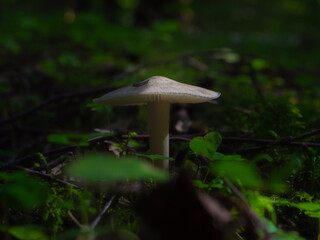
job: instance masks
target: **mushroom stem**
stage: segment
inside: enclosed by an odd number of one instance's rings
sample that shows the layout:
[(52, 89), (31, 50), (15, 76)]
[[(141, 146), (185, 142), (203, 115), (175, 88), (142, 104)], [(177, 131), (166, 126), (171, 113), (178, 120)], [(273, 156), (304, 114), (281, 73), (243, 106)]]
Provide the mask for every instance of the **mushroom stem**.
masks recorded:
[[(169, 157), (169, 123), (170, 103), (162, 102), (148, 102), (148, 114), (149, 132), (150, 136), (149, 140), (150, 146), (150, 150), (151, 154), (161, 155), (165, 157)], [(169, 159), (155, 159), (154, 165), (162, 169), (168, 170), (169, 166)]]

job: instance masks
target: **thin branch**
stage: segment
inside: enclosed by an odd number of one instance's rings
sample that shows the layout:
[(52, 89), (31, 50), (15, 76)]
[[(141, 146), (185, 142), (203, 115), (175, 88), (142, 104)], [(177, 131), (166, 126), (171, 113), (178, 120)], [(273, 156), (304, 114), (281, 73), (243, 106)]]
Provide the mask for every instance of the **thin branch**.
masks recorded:
[[(30, 161), (35, 159), (39, 159), (39, 155), (37, 154), (31, 154), (26, 156), (4, 164), (0, 166), (0, 170), (6, 169), (12, 167), (10, 166), (16, 165)], [(72, 151), (79, 147), (76, 145), (68, 145), (70, 146), (66, 146), (59, 148), (55, 149), (45, 152), (42, 153), (44, 157), (48, 157), (56, 155), (63, 154), (67, 152)], [(102, 141), (111, 137), (112, 136), (102, 136), (104, 137), (99, 137), (91, 139), (88, 141), (90, 144), (94, 144), (98, 142)]]
[[(320, 148), (320, 143), (312, 142), (292, 142), (288, 140), (291, 138), (287, 139), (286, 137), (285, 141), (278, 140), (264, 139), (243, 138), (237, 137), (222, 137), (222, 142), (232, 141), (235, 142), (261, 143), (265, 143), (265, 145), (247, 148), (238, 150), (233, 153), (242, 154), (246, 154), (250, 153), (257, 152), (273, 147), (281, 145), (285, 145), (301, 147), (303, 148), (308, 147), (313, 147)], [(176, 140), (189, 141), (193, 138), (181, 136), (173, 136), (169, 138), (172, 140)]]
[[(265, 143), (265, 145), (239, 150), (239, 152), (242, 151), (246, 151), (251, 149), (262, 150), (271, 147), (279, 145), (289, 145), (303, 147), (320, 147), (320, 143), (314, 142), (297, 142), (297, 140), (299, 140), (310, 137), (314, 135), (320, 134), (320, 129), (317, 130), (314, 130), (308, 133), (295, 137), (288, 137), (280, 140), (266, 139), (247, 138), (237, 137), (223, 137), (221, 141), (247, 142), (256, 143)], [(194, 137), (203, 136), (208, 133), (203, 134), (184, 135), (178, 136), (170, 136), (171, 141), (172, 140), (176, 140), (189, 141)], [(132, 138), (138, 137), (143, 138), (141, 137), (146, 137), (149, 135), (138, 135), (140, 136), (135, 136)]]
[(307, 138), (315, 135), (320, 134), (320, 129), (316, 129), (308, 133), (306, 133), (302, 135), (295, 137), (291, 137), (287, 140), (294, 141), (295, 141)]
[(109, 209), (116, 196), (117, 195), (113, 195), (109, 201), (107, 202), (102, 210), (90, 225), (91, 229), (94, 229), (98, 224), (107, 210)]
[(84, 227), (77, 219), (72, 213), (73, 212), (69, 211), (67, 212), (69, 216), (79, 228), (83, 229)]
[(66, 99), (74, 98), (75, 97), (86, 96), (95, 94), (99, 93), (103, 93), (109, 90), (109, 91), (114, 89), (108, 88), (95, 88), (93, 89), (81, 91), (71, 92), (55, 96), (48, 99), (36, 106), (26, 111), (12, 116), (5, 119), (0, 120), (0, 126), (5, 124), (14, 122), (18, 120), (29, 116), (48, 105), (52, 104), (52, 103), (60, 101)]
[(282, 145), (291, 145), (289, 144), (295, 145), (299, 145), (304, 147), (307, 146), (318, 147), (319, 145), (319, 143), (299, 142), (295, 142), (295, 141), (303, 139), (308, 138), (315, 135), (320, 134), (320, 129), (317, 129), (296, 137), (289, 137), (279, 140), (277, 140), (267, 144), (261, 146), (243, 149), (242, 149), (236, 152), (240, 154), (242, 154), (257, 152), (269, 148)]
[[(290, 137), (279, 140), (265, 139), (242, 138), (238, 137), (223, 137), (221, 141), (231, 141), (246, 142), (261, 143), (265, 143), (264, 145), (260, 146), (237, 150), (236, 153), (240, 154), (244, 154), (263, 150), (268, 148), (277, 146), (282, 145), (289, 145), (303, 147), (320, 147), (320, 143), (312, 142), (295, 142), (298, 140), (304, 139), (315, 135), (320, 134), (320, 129), (317, 129), (296, 137)], [(31, 160), (39, 158), (38, 154), (33, 154), (17, 159), (14, 161), (6, 163), (0, 166), (0, 170), (7, 169), (14, 165), (20, 164)], [(79, 147), (75, 145), (69, 145), (71, 146), (66, 146), (46, 152), (42, 153), (45, 157), (49, 157), (54, 155), (61, 154), (71, 151)], [(203, 136), (208, 133), (194, 134), (190, 135), (170, 136), (170, 140), (176, 140), (189, 141), (193, 138), (199, 136)], [(89, 143), (92, 145), (98, 142), (111, 138), (113, 136), (106, 136), (102, 137), (99, 137), (89, 140)], [(145, 139), (149, 138), (149, 134), (143, 134), (141, 135), (134, 136), (131, 138), (140, 139)], [(126, 138), (126, 135), (122, 135), (123, 138)]]
[[(39, 159), (39, 155), (37, 154), (31, 154), (26, 156), (4, 164), (0, 166), (0, 170), (10, 168), (11, 166), (27, 162), (28, 161), (36, 159)], [(71, 151), (77, 148), (77, 146), (75, 145), (69, 145), (71, 146), (66, 146), (59, 148), (46, 152), (42, 153), (44, 157), (49, 157), (54, 155), (66, 153), (66, 152)]]
[[(281, 141), (269, 139), (259, 139), (249, 138), (231, 137), (223, 137), (223, 141), (232, 141), (245, 142), (258, 143), (275, 144), (280, 142)], [(320, 143), (312, 142), (299, 142), (293, 141), (295, 142), (282, 142), (278, 145), (290, 145), (302, 147), (308, 146), (306, 147), (320, 147)]]
[(26, 168), (19, 166), (14, 166), (14, 168), (25, 171), (29, 173), (43, 178), (52, 181), (57, 182), (64, 185), (71, 185), (76, 188), (78, 189), (82, 188), (81, 187), (75, 184), (68, 182), (67, 181), (56, 178), (55, 179), (52, 175), (43, 173), (29, 169), (30, 168)]

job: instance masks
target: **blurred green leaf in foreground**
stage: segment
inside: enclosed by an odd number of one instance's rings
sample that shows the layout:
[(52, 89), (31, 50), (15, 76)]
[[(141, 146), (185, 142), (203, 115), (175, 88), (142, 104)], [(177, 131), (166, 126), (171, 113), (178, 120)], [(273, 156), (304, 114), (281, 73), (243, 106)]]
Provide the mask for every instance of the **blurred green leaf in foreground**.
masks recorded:
[(148, 162), (134, 158), (124, 157), (126, 158), (117, 158), (110, 155), (104, 154), (91, 154), (81, 158), (80, 160), (71, 165), (68, 171), (71, 175), (82, 180), (90, 182), (95, 182), (99, 181), (108, 182), (124, 181), (129, 180), (147, 180), (151, 178), (158, 180), (167, 180), (169, 176), (167, 173), (157, 169), (153, 167)]
[(17, 172), (15, 173), (0, 173), (0, 192), (1, 198), (0, 202), (2, 205), (2, 207), (9, 207), (18, 210), (31, 210), (44, 204), (49, 196), (49, 190), (46, 184), (41, 182), (35, 178), (31, 177), (26, 174), (22, 172)]

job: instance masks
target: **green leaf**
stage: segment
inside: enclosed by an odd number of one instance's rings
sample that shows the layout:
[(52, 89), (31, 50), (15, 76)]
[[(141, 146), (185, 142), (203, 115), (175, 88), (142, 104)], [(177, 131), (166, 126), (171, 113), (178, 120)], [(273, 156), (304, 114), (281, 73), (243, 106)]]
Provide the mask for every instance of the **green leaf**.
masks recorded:
[(108, 106), (100, 104), (94, 103), (95, 102), (90, 102), (86, 104), (86, 107), (90, 108), (93, 111), (102, 112), (100, 113), (111, 112), (109, 111), (113, 108), (112, 106)]
[(209, 184), (205, 184), (201, 182), (203, 181), (199, 180), (194, 180), (193, 183), (194, 186), (198, 188), (209, 188), (210, 187)]
[(320, 211), (320, 204), (317, 203), (303, 202), (301, 203), (292, 204), (292, 206), (294, 206), (302, 210), (309, 211)]
[(46, 166), (48, 166), (47, 160), (46, 159), (44, 155), (40, 152), (37, 153), (37, 154), (42, 161), (43, 161)]
[(282, 180), (277, 179), (270, 177), (267, 182), (266, 180), (263, 184), (263, 189), (270, 192), (277, 193), (281, 193), (285, 192), (288, 188), (287, 183)]
[(195, 187), (200, 188), (209, 188), (209, 189), (213, 188), (217, 188), (222, 189), (223, 187), (223, 181), (219, 178), (215, 179), (211, 180), (212, 181), (208, 184), (203, 183), (201, 180), (194, 180), (193, 183)]
[(277, 232), (277, 228), (275, 224), (271, 221), (268, 219), (264, 217), (259, 216), (261, 217), (260, 218), (267, 228), (270, 234), (271, 233), (275, 233)]
[(5, 182), (0, 184), (0, 189), (1, 201), (5, 201), (7, 206), (16, 209), (31, 210), (35, 208), (44, 204), (49, 196), (49, 191), (48, 186), (33, 177), (28, 176), (22, 172), (17, 172), (15, 173), (0, 173), (0, 179)]
[(298, 203), (292, 204), (290, 205), (296, 207), (303, 211), (304, 211), (304, 213), (310, 217), (315, 218), (320, 218), (320, 205), (319, 203), (303, 202), (302, 203)]
[(117, 231), (117, 235), (118, 235), (120, 239), (131, 240), (138, 240), (140, 239), (136, 234), (131, 231), (124, 229), (119, 230)]
[(250, 190), (248, 190), (244, 192), (245, 196), (250, 204), (250, 205), (255, 212), (261, 217), (265, 216), (265, 214), (270, 217), (273, 223), (276, 223), (276, 213), (273, 204), (274, 203), (272, 199), (266, 196), (261, 195), (258, 191)]
[(34, 163), (35, 168), (36, 167), (40, 167), (40, 164), (38, 163)]
[(222, 189), (224, 185), (224, 183), (222, 179), (221, 178), (218, 178), (211, 180), (210, 185), (211, 188), (217, 188)]
[(279, 140), (277, 139), (280, 139), (278, 134), (273, 130), (268, 130), (268, 131), (272, 137), (273, 136), (275, 139)]
[(257, 58), (252, 60), (252, 64), (253, 68), (257, 70), (261, 70), (267, 68), (268, 68), (269, 64), (268, 62), (263, 59)]
[(240, 179), (240, 181), (244, 186), (252, 188), (257, 188), (261, 185), (261, 181), (259, 176), (258, 175), (254, 165), (248, 162), (240, 161), (216, 161), (211, 165), (210, 170), (213, 174), (227, 178), (234, 182), (239, 181)]
[(79, 67), (81, 63), (79, 59), (75, 54), (71, 53), (65, 53), (63, 54), (58, 57), (58, 61), (62, 66), (75, 67)]
[(179, 22), (170, 20), (166, 21), (158, 21), (153, 23), (153, 29), (158, 32), (165, 33), (170, 33), (178, 31), (180, 29), (180, 25)]
[(9, 233), (13, 236), (18, 239), (25, 240), (43, 240), (50, 239), (42, 232), (42, 228), (38, 226), (32, 225), (24, 225), (22, 226), (14, 226), (9, 228)]
[(144, 157), (149, 159), (153, 161), (154, 160), (159, 159), (163, 160), (167, 159), (171, 161), (172, 161), (175, 159), (170, 157), (165, 157), (161, 155), (152, 154), (151, 156), (151, 154), (147, 154), (135, 153), (136, 156)]
[(208, 155), (208, 151), (206, 147), (205, 146), (205, 142), (203, 137), (195, 137), (197, 138), (193, 138), (189, 143), (189, 146), (191, 149), (192, 150), (197, 154), (195, 155), (204, 154), (202, 155), (206, 156)]
[(0, 93), (3, 92), (10, 90), (11, 85), (10, 85), (9, 81), (0, 81)]
[(226, 155), (216, 152), (213, 156), (212, 160), (229, 161), (243, 161), (246, 159), (243, 159), (241, 155)]
[(67, 145), (74, 144), (80, 146), (89, 146), (88, 137), (87, 135), (81, 134), (51, 134), (47, 136), (47, 140), (52, 143), (62, 144)]
[(289, 232), (285, 232), (282, 230), (278, 229), (276, 233), (273, 234), (274, 239), (277, 240), (305, 240), (305, 238), (300, 237), (298, 233), (293, 231)]
[(148, 180), (152, 178), (159, 180), (168, 180), (168, 173), (153, 167), (147, 162), (134, 158), (116, 158), (110, 155), (104, 155), (92, 154), (84, 157), (79, 160), (70, 166), (68, 170), (69, 174), (75, 177), (86, 181), (93, 182), (103, 181), (104, 182), (113, 182), (131, 180)]
[(211, 132), (204, 136), (204, 141), (205, 139), (206, 146), (208, 149), (209, 153), (215, 153), (220, 144), (221, 144), (222, 138), (220, 134), (216, 132)]
[(8, 157), (13, 157), (15, 154), (12, 152), (0, 149), (0, 155)]
[(265, 160), (269, 162), (273, 162), (273, 158), (269, 155), (264, 153), (262, 154), (260, 154), (255, 157), (254, 156), (253, 162), (265, 161)]
[(300, 237), (298, 233), (296, 232), (290, 231), (292, 232), (285, 232), (282, 230), (277, 228), (275, 224), (271, 221), (263, 217), (261, 217), (262, 222), (263, 221), (269, 232), (270, 233), (272, 234), (275, 240), (304, 240), (304, 238)]
[(129, 10), (134, 10), (139, 4), (139, 0), (117, 0), (117, 3), (123, 8)]
[(194, 138), (190, 141), (189, 146), (196, 154), (196, 155), (203, 154), (203, 155), (211, 160), (215, 159), (214, 158), (214, 154), (215, 154), (217, 149), (221, 143), (222, 139), (221, 135), (219, 133), (215, 132), (211, 132), (209, 133), (203, 137), (198, 137)]

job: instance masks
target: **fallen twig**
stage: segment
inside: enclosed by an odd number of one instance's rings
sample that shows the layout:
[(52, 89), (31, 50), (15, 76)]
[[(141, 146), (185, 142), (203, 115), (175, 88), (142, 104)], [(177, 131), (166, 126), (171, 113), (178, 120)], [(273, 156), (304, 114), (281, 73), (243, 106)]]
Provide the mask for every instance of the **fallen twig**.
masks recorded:
[(73, 221), (79, 228), (83, 229), (84, 227), (77, 219), (72, 213), (71, 211), (68, 211), (68, 214), (69, 216)]
[(107, 202), (102, 210), (90, 225), (91, 229), (94, 229), (98, 224), (107, 210), (109, 209), (112, 203), (116, 197), (116, 195), (113, 195), (108, 202)]
[(295, 141), (307, 138), (315, 135), (320, 134), (320, 129), (317, 129), (296, 137), (288, 137), (280, 140), (276, 140), (267, 144), (260, 146), (250, 148), (242, 149), (238, 150), (237, 153), (242, 154), (256, 152), (272, 147), (283, 145), (298, 145), (302, 147), (308, 146), (313, 147), (319, 147), (320, 145), (319, 143), (301, 142), (295, 142)]
[[(28, 161), (36, 159), (39, 159), (39, 155), (37, 154), (31, 154), (21, 158), (11, 161), (0, 166), (0, 170), (6, 169), (12, 167), (10, 166), (16, 165), (27, 162)], [(67, 152), (72, 151), (78, 147), (77, 145), (68, 145), (70, 146), (66, 146), (48, 151), (47, 152), (43, 152), (42, 154), (44, 157), (48, 157), (60, 154), (63, 154)], [(91, 139), (89, 141), (90, 144), (94, 144), (98, 142), (102, 141), (111, 137), (112, 136), (102, 136), (104, 137), (99, 137)]]
[(52, 181), (57, 182), (64, 185), (71, 185), (76, 188), (78, 189), (82, 188), (81, 187), (73, 183), (71, 183), (61, 179), (55, 178), (52, 175), (43, 173), (29, 169), (30, 168), (26, 168), (19, 166), (12, 166), (16, 169), (22, 170), (27, 172), (33, 175), (39, 176), (48, 180)]
[[(268, 148), (282, 145), (286, 145), (302, 147), (320, 147), (320, 143), (314, 142), (295, 142), (298, 140), (304, 139), (315, 135), (320, 134), (320, 129), (317, 129), (296, 137), (290, 137), (279, 140), (265, 139), (244, 138), (238, 137), (223, 137), (222, 140), (223, 142), (228, 141), (246, 142), (259, 143), (263, 143), (265, 145), (248, 148), (238, 150), (234, 153), (241, 154), (245, 154), (260, 151)], [(39, 154), (32, 154), (26, 156), (4, 164), (0, 166), (0, 170), (7, 169), (14, 165), (20, 164), (35, 159), (39, 158)], [(77, 148), (77, 145), (69, 145), (71, 146), (66, 146), (46, 152), (42, 153), (44, 157), (49, 157), (54, 155), (61, 154), (71, 151)], [(200, 134), (185, 135), (175, 136), (170, 136), (170, 140), (176, 140), (189, 141), (193, 138), (199, 136), (203, 136), (208, 133), (202, 133)], [(111, 138), (113, 136), (105, 136), (103, 137), (99, 137), (89, 140), (89, 143), (92, 144)], [(132, 136), (132, 138), (139, 139), (149, 138), (149, 134), (140, 134), (142, 135)], [(123, 139), (128, 135), (122, 135)]]

